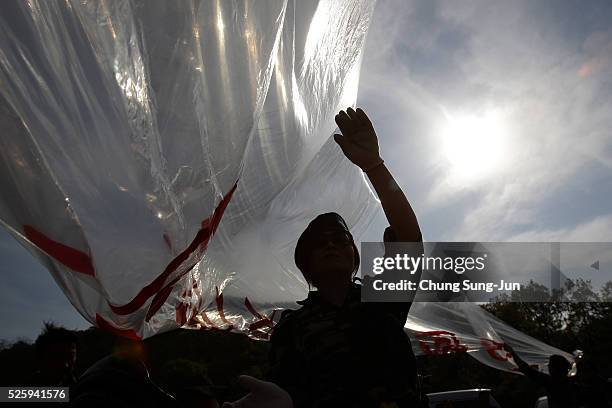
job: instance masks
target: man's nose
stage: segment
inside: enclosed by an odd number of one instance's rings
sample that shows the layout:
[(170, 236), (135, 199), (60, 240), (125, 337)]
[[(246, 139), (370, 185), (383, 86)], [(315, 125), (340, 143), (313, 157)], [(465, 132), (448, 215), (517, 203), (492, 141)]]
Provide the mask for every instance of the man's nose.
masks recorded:
[(336, 240), (332, 237), (325, 237), (324, 239), (324, 243), (323, 247), (326, 248), (330, 247), (337, 248), (340, 246)]

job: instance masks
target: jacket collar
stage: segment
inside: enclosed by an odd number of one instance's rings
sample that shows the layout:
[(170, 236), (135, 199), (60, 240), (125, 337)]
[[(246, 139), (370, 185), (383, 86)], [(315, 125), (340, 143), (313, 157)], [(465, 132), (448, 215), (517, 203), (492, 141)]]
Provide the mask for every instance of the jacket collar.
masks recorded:
[[(307, 298), (295, 303), (305, 306), (312, 306), (316, 305), (329, 304), (321, 296), (317, 290), (309, 291)], [(355, 278), (351, 284), (345, 304), (346, 304), (348, 300), (352, 300), (356, 298), (360, 300), (360, 294), (361, 286), (356, 282), (359, 278)]]

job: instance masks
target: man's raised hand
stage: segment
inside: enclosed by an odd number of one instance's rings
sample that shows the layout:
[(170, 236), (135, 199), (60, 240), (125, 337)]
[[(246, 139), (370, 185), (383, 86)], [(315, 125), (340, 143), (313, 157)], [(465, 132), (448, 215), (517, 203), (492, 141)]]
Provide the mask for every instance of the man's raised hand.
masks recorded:
[(346, 111), (341, 111), (336, 115), (335, 120), (342, 134), (335, 134), (334, 139), (338, 144), (347, 158), (356, 165), (366, 172), (380, 165), (383, 161), (380, 156), (379, 150), (378, 139), (370, 120), (363, 110), (358, 107), (356, 111), (349, 107)]

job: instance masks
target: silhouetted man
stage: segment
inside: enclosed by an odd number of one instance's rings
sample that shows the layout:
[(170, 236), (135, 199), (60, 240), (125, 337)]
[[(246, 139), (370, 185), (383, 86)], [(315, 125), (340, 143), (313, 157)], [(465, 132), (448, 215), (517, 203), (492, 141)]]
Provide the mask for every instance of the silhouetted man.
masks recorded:
[(548, 366), (549, 374), (545, 374), (530, 366), (523, 360), (518, 355), (507, 343), (504, 348), (511, 353), (515, 362), (517, 363), (519, 370), (535, 383), (545, 388), (548, 400), (548, 408), (577, 408), (577, 391), (574, 382), (568, 377), (568, 373), (571, 367), (570, 363), (561, 355), (554, 355), (550, 356)]
[[(298, 240), (294, 254), (295, 263), (311, 287), (315, 287), (304, 301), (298, 302), (302, 307), (296, 310), (285, 310), (272, 333), (271, 340), (269, 379), (289, 393), (295, 407), (339, 408), (344, 407), (378, 407), (383, 404), (400, 407), (417, 407), (418, 401), (416, 363), (409, 339), (403, 329), (411, 303), (361, 303), (361, 285), (354, 281), (360, 262), (359, 252), (347, 224), (339, 214), (331, 212), (321, 214), (311, 221)], [(390, 226), (386, 234), (386, 241), (422, 243), (422, 238), (416, 217), (407, 199), (380, 157), (377, 136), (367, 115), (360, 109), (349, 108), (335, 117), (342, 134), (334, 136), (346, 157), (363, 171), (376, 191)]]
[(596, 365), (592, 358), (584, 356), (576, 360), (577, 369), (577, 373), (575, 377), (576, 384), (578, 391), (578, 399), (582, 407), (587, 408), (609, 408), (610, 404), (608, 397), (610, 390), (610, 384), (599, 373)]

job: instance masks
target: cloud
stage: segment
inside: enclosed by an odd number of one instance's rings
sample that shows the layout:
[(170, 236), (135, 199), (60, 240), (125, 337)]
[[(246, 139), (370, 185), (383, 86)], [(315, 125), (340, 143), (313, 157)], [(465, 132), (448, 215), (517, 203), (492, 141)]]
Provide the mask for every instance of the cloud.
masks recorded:
[(612, 29), (593, 32), (586, 40), (583, 45), (583, 53), (586, 60), (578, 70), (577, 75), (582, 78), (595, 75), (601, 75), (605, 74), (610, 75), (612, 68)]
[(508, 241), (525, 242), (610, 242), (612, 239), (612, 215), (608, 215), (594, 218), (588, 221), (572, 227), (556, 229), (538, 230), (534, 230), (514, 235), (508, 238)]
[[(360, 96), (382, 112), (382, 128), (393, 135), (380, 142), (398, 162), (403, 158), (401, 174), (411, 174), (399, 182), (404, 188), (413, 190), (412, 201), (422, 203), (421, 222), (441, 231), (434, 216), (443, 208), (454, 212), (462, 221), (432, 239), (505, 240), (531, 228), (537, 231), (573, 231), (595, 216), (587, 205), (563, 227), (540, 224), (547, 212), (558, 212), (557, 220), (568, 207), (559, 202), (560, 194), (570, 185), (575, 186), (578, 200), (581, 187), (603, 182), (592, 172), (592, 162), (612, 169), (612, 118), (609, 114), (612, 110), (612, 30), (608, 27), (612, 17), (612, 4), (595, 2), (586, 9), (575, 3), (542, 2), (430, 1), (378, 3), (369, 37), (362, 74)], [(444, 113), (481, 115), (490, 110), (501, 112), (506, 129), (505, 163), (490, 177), (457, 183), (444, 157), (439, 130)]]

